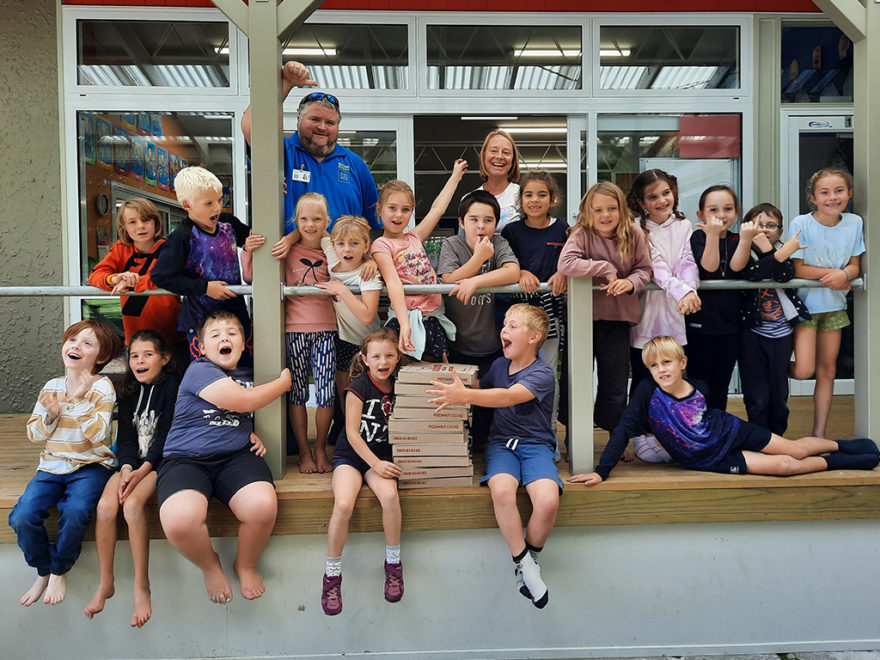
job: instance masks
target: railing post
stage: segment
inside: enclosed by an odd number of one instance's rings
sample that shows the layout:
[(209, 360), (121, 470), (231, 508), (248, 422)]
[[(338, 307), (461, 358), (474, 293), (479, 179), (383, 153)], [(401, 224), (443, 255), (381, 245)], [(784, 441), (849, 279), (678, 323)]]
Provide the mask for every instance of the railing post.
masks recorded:
[(568, 296), (567, 300), (568, 324), (567, 330), (569, 378), (569, 418), (566, 439), (570, 454), (570, 469), (572, 474), (592, 471), (594, 462), (593, 432), (593, 353), (592, 320), (592, 279), (584, 277), (568, 279)]

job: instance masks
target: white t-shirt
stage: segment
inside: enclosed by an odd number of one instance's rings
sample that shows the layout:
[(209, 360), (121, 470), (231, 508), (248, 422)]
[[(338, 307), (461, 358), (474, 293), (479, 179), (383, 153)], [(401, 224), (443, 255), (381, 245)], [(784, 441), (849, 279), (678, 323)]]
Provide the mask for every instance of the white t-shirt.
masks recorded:
[[(511, 182), (501, 193), (494, 195), (500, 206), (500, 217), (496, 229), (496, 233), (500, 233), (507, 224), (520, 220), (518, 201), (520, 190), (519, 184)], [(478, 190), (483, 190), (485, 189), (482, 185)]]
[[(381, 327), (378, 317), (374, 318), (372, 324), (364, 325), (344, 301), (334, 299), (333, 303), (337, 318), (338, 330), (340, 339), (359, 346), (364, 338), (368, 333)], [(331, 279), (337, 279), (347, 286), (359, 286), (361, 291), (376, 290), (381, 290), (383, 285), (378, 272), (371, 280), (363, 281), (361, 277), (362, 266), (347, 272), (336, 272), (335, 269), (340, 263), (329, 237), (324, 237), (321, 241), (321, 246), (327, 258)]]

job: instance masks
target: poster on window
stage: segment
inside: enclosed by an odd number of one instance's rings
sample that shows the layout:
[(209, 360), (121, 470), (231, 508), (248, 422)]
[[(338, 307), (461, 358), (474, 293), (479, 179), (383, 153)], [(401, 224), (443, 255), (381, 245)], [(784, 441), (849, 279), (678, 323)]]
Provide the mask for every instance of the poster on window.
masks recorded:
[(95, 122), (94, 114), (86, 113), (79, 113), (80, 129), (80, 134), (83, 146), (83, 160), (86, 164), (95, 165), (96, 161), (96, 145)]
[(133, 113), (123, 113), (121, 116), (122, 125), (131, 130), (136, 130), (138, 121), (137, 120), (137, 115)]
[(105, 167), (112, 169), (113, 165), (112, 130), (111, 123), (100, 117), (96, 117), (96, 123), (97, 145), (97, 159), (99, 164)]
[(177, 174), (181, 168), (180, 163), (180, 159), (175, 153), (169, 153), (169, 180), (170, 188), (174, 190), (174, 180)]
[(130, 145), (127, 131), (120, 127), (114, 125), (113, 130), (114, 171), (119, 174), (128, 175), (130, 171)]
[(155, 186), (157, 185), (157, 148), (155, 143), (145, 139), (145, 182), (150, 185)]
[(131, 144), (130, 173), (131, 178), (140, 181), (144, 181), (145, 149), (144, 137), (137, 135), (130, 135)]
[(218, 179), (220, 180), (222, 187), (222, 200), (221, 205), (224, 212), (232, 213), (232, 175), (218, 175)]
[(157, 179), (158, 187), (163, 190), (169, 190), (169, 162), (167, 150), (161, 147), (157, 147), (158, 160), (157, 171)]
[(162, 127), (162, 115), (158, 113), (154, 113), (150, 115), (151, 120), (150, 127), (150, 131), (152, 135), (159, 137), (163, 136)]
[(140, 133), (145, 135), (150, 133), (151, 125), (150, 113), (139, 113), (138, 116), (137, 128)]

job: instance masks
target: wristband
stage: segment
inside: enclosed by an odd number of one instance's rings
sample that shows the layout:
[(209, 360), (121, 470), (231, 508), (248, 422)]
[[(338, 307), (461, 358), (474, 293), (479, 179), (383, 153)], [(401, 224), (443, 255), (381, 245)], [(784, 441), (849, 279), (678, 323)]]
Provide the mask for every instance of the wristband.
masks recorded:
[(850, 280), (848, 272), (845, 267), (842, 267), (841, 269), (845, 274), (847, 281), (849, 281)]

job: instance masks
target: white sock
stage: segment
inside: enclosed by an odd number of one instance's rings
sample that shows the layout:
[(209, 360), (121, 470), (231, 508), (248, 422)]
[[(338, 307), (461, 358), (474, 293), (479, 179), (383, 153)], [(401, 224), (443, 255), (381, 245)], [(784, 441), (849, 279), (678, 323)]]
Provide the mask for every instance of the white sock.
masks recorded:
[(342, 575), (341, 574), (342, 555), (335, 557), (327, 557), (325, 565), (325, 574), (330, 577)]
[(386, 544), (386, 563), (391, 564), (397, 564), (401, 563), (400, 556), (400, 544), (392, 546)]
[(547, 588), (540, 575), (540, 568), (528, 552), (520, 562), (522, 569), (522, 579), (532, 595), (533, 602), (540, 601), (547, 592)]

